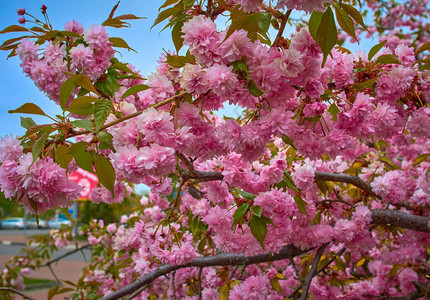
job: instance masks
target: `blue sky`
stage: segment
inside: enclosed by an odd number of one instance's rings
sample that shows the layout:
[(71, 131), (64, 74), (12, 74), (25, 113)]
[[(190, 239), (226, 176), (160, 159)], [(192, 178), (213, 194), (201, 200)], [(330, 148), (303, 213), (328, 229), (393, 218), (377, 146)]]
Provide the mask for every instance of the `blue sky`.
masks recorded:
[[(139, 53), (121, 50), (122, 57), (118, 56), (119, 61), (129, 62), (135, 65), (145, 76), (155, 69), (159, 55), (165, 49), (174, 49), (170, 36), (169, 30), (159, 32), (163, 27), (155, 26), (151, 32), (150, 29), (158, 13), (158, 9), (164, 1), (122, 0), (115, 15), (131, 13), (148, 19), (130, 21), (132, 28), (115, 29), (111, 27), (107, 29), (110, 35), (121, 37), (127, 41), (130, 46)], [(8, 52), (0, 50), (0, 125), (0, 137), (8, 134), (21, 135), (25, 133), (24, 129), (19, 126), (21, 114), (8, 114), (8, 110), (14, 109), (27, 102), (37, 103), (47, 114), (56, 114), (60, 111), (57, 106), (35, 87), (34, 83), (22, 73), (19, 59), (15, 57), (6, 60)], [(108, 16), (112, 8), (118, 0), (89, 1), (77, 0), (72, 1), (56, 0), (46, 0), (42, 1), (32, 0), (1, 0), (0, 5), (0, 25), (1, 29), (13, 24), (18, 24), (16, 10), (21, 7), (34, 16), (41, 18), (40, 8), (43, 3), (48, 7), (48, 14), (51, 22), (56, 29), (63, 29), (63, 25), (68, 21), (75, 19), (87, 28), (93, 24), (101, 24)], [(44, 124), (50, 120), (36, 115), (33, 119), (39, 124)], [(0, 35), (0, 43), (8, 39), (17, 36), (13, 34)]]
[[(130, 21), (132, 27), (117, 29), (109, 27), (107, 29), (110, 35), (121, 37), (126, 40), (131, 47), (135, 49), (137, 53), (121, 50), (122, 57), (118, 57), (121, 61), (133, 63), (144, 76), (155, 70), (158, 58), (163, 49), (174, 49), (169, 29), (159, 33), (164, 25), (159, 25), (149, 30), (158, 14), (158, 8), (163, 4), (164, 0), (151, 1), (133, 0), (122, 0), (115, 15), (131, 13), (148, 19)], [(15, 57), (6, 60), (8, 52), (0, 50), (0, 121), (0, 137), (11, 133), (15, 135), (23, 135), (26, 131), (19, 126), (21, 114), (8, 114), (8, 110), (14, 109), (27, 102), (37, 103), (48, 115), (54, 115), (60, 112), (59, 108), (41, 92), (35, 86), (33, 82), (22, 73), (19, 59)], [(64, 24), (68, 21), (75, 19), (87, 28), (93, 24), (101, 24), (108, 16), (112, 8), (118, 0), (89, 1), (77, 0), (72, 1), (58, 0), (47, 0), (43, 1), (31, 0), (1, 0), (0, 5), (0, 25), (1, 29), (13, 24), (18, 24), (16, 10), (21, 7), (31, 14), (37, 17), (42, 17), (40, 10), (41, 5), (45, 4), (48, 8), (49, 18), (55, 29), (62, 29)], [(361, 49), (368, 49), (377, 42), (368, 41), (359, 45)], [(50, 121), (43, 117), (33, 116), (37, 124), (43, 124)], [(0, 43), (8, 39), (17, 36), (13, 34), (0, 35)], [(226, 113), (237, 116), (237, 111), (230, 109)], [(224, 25), (224, 21), (218, 20), (218, 25)], [(356, 45), (353, 49), (357, 49)]]

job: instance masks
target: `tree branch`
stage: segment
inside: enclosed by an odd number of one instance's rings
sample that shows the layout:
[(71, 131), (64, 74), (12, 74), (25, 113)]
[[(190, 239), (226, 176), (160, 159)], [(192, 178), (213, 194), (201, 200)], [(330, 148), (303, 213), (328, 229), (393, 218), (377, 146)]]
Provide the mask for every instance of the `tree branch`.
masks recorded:
[(322, 172), (315, 172), (315, 176), (314, 178), (315, 182), (320, 181), (326, 181), (339, 182), (348, 183), (353, 185), (361, 189), (371, 196), (375, 196), (379, 198), (379, 196), (374, 193), (370, 185), (358, 177), (344, 174), (338, 174)]
[(305, 280), (305, 284), (303, 286), (302, 293), (300, 299), (300, 300), (304, 300), (307, 298), (310, 285), (313, 278), (316, 274), (318, 265), (322, 255), (324, 251), (328, 244), (327, 242), (326, 244), (324, 244), (318, 249), (314, 259), (310, 270), (307, 275)]
[(381, 209), (376, 209), (371, 211), (372, 213), (372, 219), (371, 224), (386, 225), (390, 225), (398, 227), (405, 228), (421, 232), (430, 233), (430, 218), (428, 217), (419, 216), (395, 210)]
[(277, 254), (263, 254), (255, 256), (247, 257), (241, 254), (232, 254), (224, 253), (209, 257), (200, 257), (195, 259), (191, 262), (186, 264), (173, 266), (169, 264), (161, 266), (148, 274), (143, 276), (139, 279), (131, 284), (101, 299), (108, 300), (119, 299), (134, 292), (134, 291), (147, 284), (152, 282), (159, 277), (182, 268), (193, 267), (201, 267), (199, 268), (214, 266), (246, 265), (260, 263), (264, 262), (281, 260), (291, 258), (306, 252), (291, 245), (286, 245)]
[(17, 294), (21, 296), (25, 299), (30, 300), (35, 300), (35, 299), (31, 297), (26, 295), (23, 293), (15, 289), (8, 287), (0, 287), (0, 291), (7, 291)]
[(60, 256), (45, 263), (44, 265), (43, 265), (39, 267), (45, 267), (51, 265), (51, 264), (60, 260), (68, 256), (77, 252), (82, 251), (82, 250), (87, 248), (90, 247), (90, 244), (85, 245), (78, 248), (72, 250)]
[[(124, 121), (135, 117), (143, 113), (143, 112), (147, 110), (148, 109), (144, 109), (128, 115), (123, 116), (112, 122), (104, 125), (100, 128), (100, 132), (101, 131), (115, 125)], [(175, 100), (176, 99), (186, 95), (188, 93), (184, 91), (180, 93), (155, 104), (149, 107), (158, 108), (162, 106)], [(77, 131), (67, 135), (67, 138), (74, 137), (80, 135), (92, 133), (93, 132), (88, 130), (84, 130), (82, 131)]]
[(274, 47), (278, 46), (279, 41), (281, 38), (285, 29), (286, 25), (287, 22), (292, 11), (292, 9), (289, 9), (286, 13), (286, 14), (281, 16), (281, 22), (279, 30), (275, 39), (272, 45), (272, 47)]

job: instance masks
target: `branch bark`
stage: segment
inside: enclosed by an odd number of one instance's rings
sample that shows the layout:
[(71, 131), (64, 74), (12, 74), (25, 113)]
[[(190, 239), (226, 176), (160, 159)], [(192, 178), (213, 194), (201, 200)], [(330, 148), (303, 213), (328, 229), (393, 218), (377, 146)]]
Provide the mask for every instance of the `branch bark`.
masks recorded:
[(338, 174), (322, 172), (315, 172), (315, 176), (314, 178), (315, 182), (320, 181), (326, 181), (339, 182), (348, 183), (353, 185), (361, 189), (371, 196), (375, 196), (379, 198), (379, 196), (374, 193), (370, 185), (358, 177), (348, 175), (344, 174)]
[[(165, 275), (181, 268), (194, 267), (224, 266), (241, 265), (246, 265), (291, 258), (306, 252), (299, 249), (291, 245), (287, 245), (282, 248), (280, 252), (275, 254), (264, 254), (255, 256), (247, 257), (241, 254), (231, 254), (225, 253), (209, 257), (200, 257), (187, 264), (173, 266), (169, 264), (161, 266), (150, 273), (142, 277), (133, 283), (111, 294), (104, 297), (103, 300), (111, 300), (120, 298), (130, 294), (144, 286), (152, 282), (159, 277)], [(429, 225), (430, 217), (425, 217), (413, 215), (407, 213), (391, 210), (378, 209), (372, 211), (372, 224), (389, 225), (410, 229), (417, 231), (429, 233), (430, 231)], [(325, 247), (320, 247), (314, 260), (313, 265), (303, 287), (302, 295), (307, 293), (311, 279), (317, 271), (316, 269), (320, 258)]]
[(29, 296), (28, 296), (21, 292), (15, 289), (8, 287), (0, 287), (0, 291), (7, 291), (17, 294), (21, 296), (25, 299), (30, 300), (35, 300), (35, 299)]
[(311, 282), (317, 271), (317, 267), (324, 251), (328, 244), (327, 242), (326, 244), (324, 244), (318, 249), (314, 259), (310, 270), (307, 275), (305, 280), (305, 284), (303, 286), (302, 293), (300, 299), (301, 300), (306, 300), (307, 296), (308, 296), (308, 292)]
[(193, 267), (201, 267), (199, 268), (214, 266), (246, 265), (260, 263), (264, 262), (281, 260), (291, 258), (306, 252), (301, 250), (296, 247), (291, 245), (287, 245), (282, 248), (281, 251), (275, 254), (263, 254), (255, 256), (247, 257), (241, 254), (230, 254), (226, 253), (220, 254), (210, 257), (200, 257), (195, 259), (191, 262), (186, 264), (173, 266), (169, 264), (161, 266), (150, 273), (141, 277), (141, 278), (129, 285), (101, 299), (106, 300), (120, 299), (120, 298), (130, 294), (137, 290), (141, 287), (152, 282), (159, 277), (182, 268)]
[(89, 247), (90, 247), (90, 244), (86, 244), (86, 245), (80, 247), (72, 250), (60, 256), (45, 263), (45, 264), (41, 266), (39, 267), (44, 267), (49, 266), (53, 263), (54, 263), (66, 257)]
[(371, 223), (381, 225), (390, 225), (398, 227), (405, 228), (421, 232), (430, 233), (430, 218), (411, 214), (395, 210), (381, 209), (376, 209), (371, 211), (372, 213), (372, 219)]
[[(104, 125), (100, 128), (100, 132), (101, 131), (129, 119), (131, 119), (143, 113), (147, 109), (144, 109), (128, 115), (123, 116), (112, 122)], [(188, 92), (181, 92), (181, 93), (166, 99), (151, 106), (149, 107), (158, 108), (173, 101), (178, 98), (185, 96)], [(80, 135), (92, 133), (93, 132), (88, 130), (84, 130), (82, 131), (78, 131), (68, 135), (67, 138), (74, 137)]]
[(278, 46), (279, 41), (281, 38), (285, 29), (286, 25), (287, 22), (292, 11), (291, 9), (287, 11), (286, 14), (281, 16), (281, 21), (280, 28), (276, 37), (272, 45), (272, 47), (274, 47)]

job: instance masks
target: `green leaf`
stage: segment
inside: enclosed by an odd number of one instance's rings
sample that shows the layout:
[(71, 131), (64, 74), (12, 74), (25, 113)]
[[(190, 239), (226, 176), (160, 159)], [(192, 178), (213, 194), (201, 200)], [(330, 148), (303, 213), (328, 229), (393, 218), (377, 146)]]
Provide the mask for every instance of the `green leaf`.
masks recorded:
[(263, 215), (262, 214), (261, 219), (265, 224), (270, 224), (276, 227), (277, 227), (269, 217)]
[(16, 25), (12, 25), (6, 28), (1, 31), (0, 30), (0, 34), (2, 34), (12, 32), (18, 32), (29, 31), (28, 29), (22, 26)]
[(121, 99), (125, 99), (124, 98), (137, 93), (144, 90), (149, 89), (150, 87), (144, 84), (140, 84), (133, 86), (128, 89), (121, 97)]
[(110, 96), (113, 96), (119, 91), (120, 85), (117, 79), (113, 75), (109, 74), (106, 77), (106, 87)]
[(74, 84), (73, 80), (70, 78), (69, 78), (62, 84), (60, 88), (59, 95), (60, 105), (63, 110), (65, 110), (67, 104), (75, 85)]
[(76, 127), (85, 129), (91, 131), (93, 130), (93, 124), (90, 120), (84, 119), (86, 120), (75, 120), (70, 122), (70, 124)]
[(110, 161), (103, 156), (101, 155), (97, 155), (96, 159), (95, 164), (96, 173), (101, 184), (112, 193), (112, 197), (114, 197), (115, 172), (115, 171)]
[(48, 133), (44, 133), (42, 136), (41, 135), (37, 141), (33, 144), (32, 149), (33, 162), (37, 159), (44, 146), (45, 143), (48, 137)]
[(233, 227), (236, 223), (237, 225), (243, 217), (247, 211), (249, 207), (249, 205), (248, 203), (244, 203), (238, 207), (233, 215), (234, 220)]
[(380, 51), (387, 41), (387, 40), (384, 41), (372, 47), (369, 52), (368, 57), (368, 61), (370, 62), (373, 57)]
[(425, 43), (419, 47), (416, 51), (416, 55), (420, 53), (425, 51), (429, 51), (430, 49), (430, 42), (427, 42)]
[(85, 142), (79, 142), (77, 143), (72, 145), (69, 149), (69, 154), (71, 154), (79, 167), (89, 172), (94, 173), (93, 162), (93, 158), (91, 154), (91, 153), (86, 150), (87, 143)]
[(267, 233), (267, 223), (263, 222), (261, 218), (256, 216), (254, 216), (249, 220), (249, 225), (251, 232), (256, 239), (260, 242), (262, 248), (264, 249), (264, 240)]
[(72, 113), (82, 116), (87, 116), (92, 114), (93, 112), (93, 103), (99, 100), (97, 98), (89, 96), (83, 96), (73, 100), (70, 105), (66, 110)]
[(321, 220), (321, 211), (318, 211), (315, 215), (315, 216), (312, 221), (312, 225), (315, 225), (320, 224)]
[(291, 176), (288, 172), (285, 171), (283, 176), (283, 180), (285, 183), (287, 187), (300, 194), (301, 193), (299, 189), (298, 189), (294, 183), (294, 182)]
[(367, 31), (368, 31), (367, 27), (364, 23), (363, 19), (359, 11), (352, 6), (344, 3), (340, 3), (341, 8), (344, 10), (358, 23)]
[(128, 64), (116, 62), (111, 65), (111, 68), (123, 71), (123, 72), (132, 74), (137, 75), (139, 74), (135, 72), (130, 69), (127, 65)]
[(73, 156), (69, 154), (69, 148), (65, 145), (59, 145), (56, 150), (55, 153), (55, 160), (56, 162), (61, 168), (66, 169), (67, 169), (69, 165), (73, 158)]
[(21, 121), (21, 126), (26, 129), (28, 129), (33, 126), (37, 125), (31, 117), (20, 117)]
[(162, 22), (170, 17), (175, 14), (179, 12), (183, 9), (180, 4), (182, 3), (178, 3), (178, 4), (173, 7), (172, 7), (160, 12), (156, 19), (151, 27), (151, 29), (158, 24)]
[(161, 7), (160, 5), (159, 11), (163, 8), (167, 7), (171, 5), (175, 4), (181, 0), (166, 0), (164, 4)]
[(126, 22), (119, 20), (121, 19), (115, 18), (111, 18), (113, 19), (108, 19), (103, 22), (102, 25), (103, 26), (108, 26), (116, 28), (129, 27), (130, 27), (130, 24)]
[(337, 20), (340, 27), (348, 34), (352, 37), (358, 42), (355, 31), (355, 28), (353, 20), (346, 11), (345, 11), (341, 9), (336, 5), (335, 6), (336, 20)]
[(335, 22), (333, 13), (330, 7), (327, 8), (322, 17), (318, 29), (316, 36), (316, 40), (318, 43), (323, 54), (323, 59), (322, 66), (324, 66), (326, 60), (328, 55), (336, 44), (337, 42), (337, 30)]
[(261, 217), (262, 215), (262, 210), (261, 206), (257, 205), (256, 206), (252, 206), (250, 209), (251, 213), (258, 217)]
[(255, 81), (251, 80), (250, 79), (248, 87), (250, 94), (256, 97), (258, 97), (264, 94), (264, 91), (260, 90)]
[(100, 95), (97, 91), (93, 85), (91, 80), (88, 76), (84, 75), (77, 75), (69, 73), (68, 73), (71, 79), (73, 80), (74, 84), (87, 90), (88, 91), (92, 92), (97, 95), (100, 96)]
[(293, 149), (297, 150), (297, 148), (295, 147), (291, 138), (284, 134), (282, 134), (282, 139), (284, 142), (285, 143), (288, 145), (290, 145)]
[(47, 297), (48, 300), (51, 300), (57, 293), (57, 292), (60, 288), (60, 286), (56, 286), (52, 287), (51, 289), (49, 289)]
[(300, 196), (296, 196), (293, 198), (297, 205), (300, 213), (304, 214), (309, 216), (306, 210), (306, 208), (308, 204), (307, 202), (303, 200)]
[(120, 1), (118, 1), (116, 5), (115, 4), (111, 11), (108, 17), (108, 19), (112, 19), (114, 16), (115, 12), (117, 9), (120, 3)]
[(125, 48), (132, 51), (136, 52), (135, 50), (128, 45), (126, 41), (121, 38), (117, 37), (110, 37), (109, 40), (112, 44), (113, 47)]
[(252, 194), (241, 190), (237, 190), (238, 194), (240, 194), (243, 198), (248, 199), (254, 200), (255, 199), (255, 195)]
[(182, 33), (181, 29), (183, 25), (183, 22), (179, 22), (175, 24), (172, 30), (172, 39), (175, 46), (176, 51), (178, 54), (183, 45), (184, 40), (182, 37)]
[(401, 169), (401, 167), (393, 163), (391, 159), (387, 157), (383, 156), (382, 156), (378, 158), (380, 159), (380, 160), (386, 164), (392, 169)]
[(414, 161), (413, 167), (417, 166), (418, 165), (422, 162), (426, 160), (430, 155), (430, 153), (424, 153), (426, 154), (422, 154), (417, 157)]
[(376, 62), (382, 64), (401, 64), (401, 61), (395, 55), (391, 54), (380, 55), (376, 60)]
[(317, 40), (317, 35), (318, 29), (322, 19), (323, 13), (318, 11), (314, 11), (311, 15), (310, 19), (309, 20), (309, 31), (314, 40)]
[(359, 83), (355, 83), (353, 86), (354, 89), (357, 90), (361, 90), (365, 89), (372, 88), (376, 82), (376, 80), (379, 78), (375, 77), (373, 78), (368, 80), (364, 82)]
[(166, 62), (171, 66), (176, 68), (180, 68), (184, 66), (185, 66), (186, 63), (194, 63), (195, 61), (195, 57), (188, 51), (186, 56), (172, 55), (171, 55), (168, 53), (166, 53)]
[(258, 22), (258, 27), (262, 33), (267, 33), (268, 29), (269, 30), (272, 18), (272, 16), (270, 13), (266, 13), (268, 14), (263, 15), (261, 19)]
[(227, 32), (226, 36), (224, 40), (227, 40), (229, 36), (237, 30), (243, 29), (248, 32), (248, 37), (253, 41), (257, 40), (257, 35), (259, 20), (263, 17), (263, 13), (245, 13), (237, 7), (232, 11), (230, 15), (231, 23)]
[(328, 109), (328, 111), (332, 116), (333, 118), (332, 119), (333, 121), (337, 121), (337, 116), (340, 111), (340, 110), (335, 103), (332, 103)]
[(192, 7), (194, 4), (195, 0), (182, 0), (184, 9), (188, 9)]
[(233, 72), (235, 73), (239, 73), (240, 72), (245, 79), (249, 80), (249, 75), (247, 61), (247, 57), (245, 56), (243, 56), (241, 60), (237, 60), (233, 62), (230, 64), (233, 68)]
[(114, 18), (121, 20), (131, 20), (146, 19), (145, 17), (138, 17), (132, 14), (123, 14), (125, 15), (120, 15)]
[(101, 127), (102, 127), (108, 116), (111, 110), (112, 106), (112, 102), (109, 101), (104, 99), (100, 99), (94, 103), (94, 120), (95, 118), (96, 131), (99, 131)]
[(18, 108), (14, 110), (9, 110), (9, 113), (16, 113), (33, 114), (38, 115), (47, 116), (40, 107), (39, 108), (36, 104), (30, 103), (25, 103), (25, 104)]

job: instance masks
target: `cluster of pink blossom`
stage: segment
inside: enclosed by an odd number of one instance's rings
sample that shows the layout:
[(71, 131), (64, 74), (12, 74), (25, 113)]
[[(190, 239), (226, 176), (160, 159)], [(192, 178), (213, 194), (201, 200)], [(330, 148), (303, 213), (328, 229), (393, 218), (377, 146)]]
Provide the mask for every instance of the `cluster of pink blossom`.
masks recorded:
[[(218, 299), (223, 285), (228, 287), (230, 299), (291, 298), (301, 289), (314, 257), (323, 249), (325, 270), (310, 283), (310, 292), (315, 299), (383, 297), (407, 297), (426, 279), (428, 253), (425, 246), (430, 243), (428, 228), (415, 231), (410, 229), (388, 230), (372, 217), (377, 210), (430, 217), (430, 184), (427, 179), (430, 165), (427, 161), (430, 146), (429, 73), (417, 69), (414, 48), (390, 40), (374, 59), (386, 54), (392, 59), (386, 64), (368, 60), (367, 55), (334, 50), (324, 65), (319, 46), (305, 27), (294, 33), (287, 46), (268, 46), (241, 29), (228, 36), (229, 29), (220, 31), (209, 12), (186, 19), (181, 28), (183, 41), (190, 51), (182, 68), (169, 65), (170, 52), (161, 58), (157, 70), (145, 79), (135, 76), (119, 79), (119, 91), (113, 96), (115, 109), (107, 118), (107, 131), (112, 137), (112, 148), (103, 150), (116, 171), (114, 195), (105, 188), (93, 189), (91, 197), (95, 202), (118, 203), (130, 192), (123, 180), (148, 185), (151, 189), (148, 198), (142, 197), (139, 209), (116, 224), (105, 225), (100, 221), (92, 223), (88, 232), (90, 244), (105, 252), (111, 261), (98, 259), (85, 278), (99, 294), (108, 294), (129, 284), (138, 276), (144, 276), (164, 264), (183, 265), (200, 256), (214, 255), (219, 251), (249, 256), (278, 252), (286, 245), (293, 245), (307, 254), (275, 262), (243, 266), (241, 271), (228, 267), (183, 268), (168, 276), (153, 281), (141, 295), (143, 300), (153, 294), (174, 298), (194, 297), (199, 293), (207, 299)], [(104, 28), (95, 25), (86, 31), (75, 21), (66, 24), (66, 29), (81, 36), (73, 38), (67, 55), (65, 44), (48, 44), (43, 58), (39, 58), (38, 49), (30, 40), (23, 40), (18, 48), (24, 70), (53, 100), (58, 99), (58, 88), (66, 78), (64, 71), (82, 72), (96, 82), (109, 66), (114, 53)], [(7, 137), (0, 141), (0, 187), (7, 197), (18, 197), (32, 212), (54, 207), (68, 205), (81, 189), (66, 180), (65, 172), (49, 156), (33, 161), (30, 153), (26, 154), (17, 140)], [(323, 11), (329, 0), (293, 1), (277, 1), (276, 8), (308, 11)], [(226, 102), (242, 107), (245, 113), (237, 119), (221, 118), (215, 114)], [(244, 11), (251, 13), (265, 9), (266, 4), (259, 0), (229, 0), (228, 6), (240, 5)], [(142, 84), (150, 88), (120, 99), (129, 88)], [(108, 262), (124, 266), (112, 272), (103, 269)], [(93, 143), (97, 135), (92, 134), (80, 139)], [(392, 13), (397, 15), (407, 7), (402, 5)], [(66, 55), (71, 56), (70, 70), (66, 62)], [(161, 107), (154, 106), (167, 99)], [(396, 25), (407, 26), (403, 21)]]
[[(96, 80), (108, 69), (111, 64), (110, 59), (114, 57), (115, 52), (104, 27), (96, 25), (91, 26), (87, 31), (84, 31), (84, 27), (79, 23), (74, 20), (65, 24), (65, 30), (84, 37), (78, 44), (78, 38), (72, 38), (70, 43), (58, 42), (51, 42), (47, 43), (41, 57), (39, 53), (39, 46), (28, 38), (24, 39), (18, 46), (16, 52), (22, 61), (21, 66), (25, 74), (31, 78), (39, 89), (47, 94), (48, 97), (58, 103), (59, 99), (59, 90), (64, 81), (69, 78), (66, 72), (82, 74), (89, 76), (92, 80)], [(66, 47), (70, 47), (70, 51), (66, 52)]]
[(46, 157), (42, 159), (37, 158), (34, 162), (31, 153), (23, 154), (23, 149), (19, 141), (11, 136), (0, 139), (0, 187), (7, 198), (18, 199), (31, 213), (40, 212), (44, 212), (48, 209), (52, 209), (58, 207), (66, 207), (71, 205), (73, 200), (77, 199), (82, 191), (82, 188), (75, 183), (68, 180), (65, 170), (55, 163), (52, 158)]

